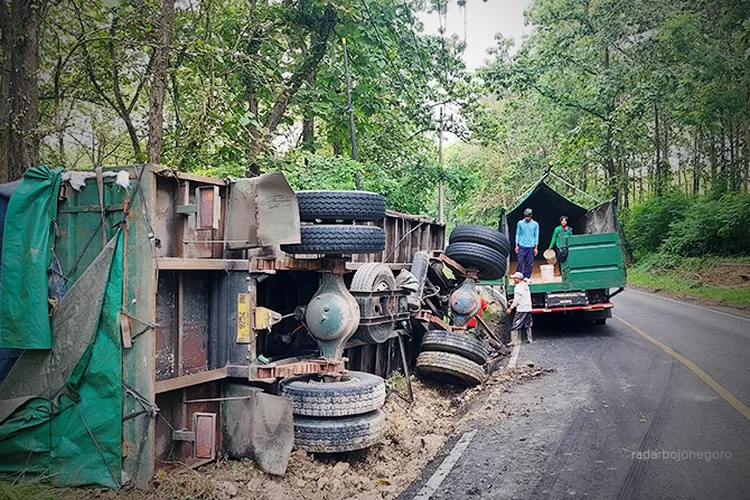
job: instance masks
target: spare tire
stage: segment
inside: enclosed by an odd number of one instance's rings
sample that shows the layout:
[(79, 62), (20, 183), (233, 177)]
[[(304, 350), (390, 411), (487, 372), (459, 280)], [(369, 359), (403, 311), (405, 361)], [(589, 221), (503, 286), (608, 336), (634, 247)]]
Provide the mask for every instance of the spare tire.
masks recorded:
[(377, 193), (362, 191), (311, 190), (296, 192), (301, 221), (311, 222), (316, 220), (329, 221), (342, 220), (349, 221), (353, 220), (368, 221), (381, 219), (385, 216), (386, 204), (385, 197)]
[(382, 407), (385, 401), (386, 391), (385, 381), (381, 377), (363, 372), (349, 371), (338, 381), (322, 381), (316, 377), (304, 376), (289, 378), (280, 382), (279, 393), (292, 401), (294, 415), (321, 417), (334, 417), (356, 415), (371, 412)]
[(383, 438), (386, 427), (386, 421), (384, 411), (377, 410), (366, 414), (340, 418), (294, 417), (295, 448), (314, 453), (334, 453), (351, 451), (366, 448), (378, 443)]
[(465, 242), (451, 243), (445, 250), (445, 255), (454, 260), (465, 267), (476, 269), (480, 279), (491, 280), (502, 278), (507, 270), (507, 256), (492, 248), (477, 243)]
[[(397, 287), (396, 279), (391, 269), (386, 264), (372, 262), (363, 264), (355, 273), (349, 288), (350, 292), (362, 292), (366, 293), (395, 291)], [(367, 343), (383, 343), (392, 336), (394, 329), (394, 322), (387, 322), (378, 324), (360, 325), (353, 337)], [(360, 306), (360, 311), (364, 314), (366, 310), (366, 304), (372, 299), (354, 295)], [(382, 298), (378, 300), (387, 302), (388, 298)], [(381, 302), (381, 307), (385, 306)]]
[(301, 243), (280, 246), (283, 251), (292, 254), (338, 254), (371, 253), (379, 252), (385, 250), (385, 233), (383, 229), (375, 226), (353, 225), (305, 225), (300, 227)]
[(389, 266), (383, 263), (372, 262), (362, 264), (357, 270), (354, 275), (350, 287), (350, 291), (359, 292), (377, 292), (396, 290), (397, 286), (395, 277)]
[(483, 368), (480, 365), (458, 355), (450, 353), (433, 351), (424, 351), (417, 357), (416, 367), (420, 374), (424, 376), (452, 384), (473, 386), (481, 384), (484, 380), (485, 376)]
[(487, 361), (489, 355), (482, 342), (465, 334), (438, 330), (426, 332), (423, 338), (421, 347), (423, 351), (435, 351), (451, 353), (461, 356), (480, 365), (484, 365)]
[(484, 226), (476, 225), (459, 225), (450, 233), (449, 243), (469, 242), (483, 245), (492, 248), (496, 250), (506, 257), (510, 254), (510, 242), (506, 235), (498, 231)]

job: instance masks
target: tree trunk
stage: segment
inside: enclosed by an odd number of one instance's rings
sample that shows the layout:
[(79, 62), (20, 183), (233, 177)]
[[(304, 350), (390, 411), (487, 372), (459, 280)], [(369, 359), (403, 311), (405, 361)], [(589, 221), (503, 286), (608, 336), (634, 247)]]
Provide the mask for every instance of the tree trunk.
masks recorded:
[(612, 195), (618, 204), (621, 202), (620, 195), (621, 190), (620, 181), (620, 177), (617, 166), (613, 157), (612, 145), (613, 131), (613, 125), (611, 115), (607, 124), (606, 147), (606, 153), (604, 161), (604, 166), (607, 173), (609, 187)]
[(663, 136), (661, 144), (662, 146), (662, 163), (660, 177), (661, 186), (660, 188), (662, 194), (665, 190), (669, 188), (672, 182), (672, 173), (670, 159), (669, 132), (669, 126), (666, 118), (662, 118), (662, 128)]
[(718, 162), (716, 150), (715, 138), (713, 133), (708, 134), (709, 148), (709, 157), (711, 180), (711, 186), (713, 187), (718, 181)]
[[(112, 78), (112, 83), (114, 98), (114, 102), (109, 101), (124, 123), (127, 129), (133, 148), (136, 161), (140, 162), (143, 161), (141, 147), (137, 132), (132, 120), (131, 114), (133, 107), (126, 105), (120, 85), (119, 66), (115, 44), (117, 30), (119, 19), (115, 16), (112, 20), (109, 31), (108, 49), (111, 62)], [(88, 69), (92, 82), (103, 97), (107, 94), (98, 85), (90, 65), (89, 64)], [(137, 91), (131, 102), (134, 106), (140, 89), (140, 85)], [(88, 65), (89, 57), (86, 53), (86, 60)], [(148, 64), (150, 66), (153, 59), (151, 59)]]
[(251, 146), (252, 164), (256, 163), (260, 155), (264, 153), (271, 138), (285, 114), (290, 103), (304, 82), (309, 79), (325, 55), (327, 48), (328, 41), (338, 20), (337, 15), (332, 6), (328, 4), (322, 18), (317, 32), (311, 38), (311, 46), (310, 51), (290, 77), (281, 91), (276, 97), (275, 101), (268, 113), (265, 121), (260, 139), (254, 142)]
[(39, 42), (42, 11), (44, 4), (39, 0), (13, 0), (10, 15), (12, 36), (11, 59), (11, 72), (9, 82), (9, 105), (8, 180), (12, 181), (21, 178), (28, 169), (38, 164), (39, 148), (39, 136), (37, 131), (39, 111), (39, 92), (38, 81), (39, 59)]
[(654, 117), (654, 140), (655, 152), (654, 175), (654, 181), (655, 191), (657, 196), (662, 196), (661, 167), (662, 169), (661, 158), (661, 150), (660, 127), (658, 107), (655, 101), (653, 105)]
[[(311, 152), (315, 152), (314, 136), (315, 132), (314, 117), (314, 113), (312, 109), (309, 105), (303, 106), (303, 118), (301, 140), (301, 145), (303, 149)], [(312, 70), (312, 71), (307, 81), (307, 86), (310, 91), (314, 90), (316, 85), (317, 71), (317, 67)], [(311, 46), (314, 46), (316, 42), (316, 36), (314, 32), (311, 36)]]
[(10, 125), (10, 111), (9, 102), (11, 70), (11, 54), (12, 40), (10, 14), (10, 8), (6, 0), (0, 0), (0, 48), (2, 60), (0, 86), (0, 183), (4, 183), (8, 181), (8, 156)]
[(693, 196), (697, 196), (700, 191), (700, 179), (702, 171), (702, 166), (700, 160), (699, 144), (700, 136), (700, 129), (694, 135), (693, 155), (694, 153), (693, 170)]
[(628, 164), (630, 163), (627, 158), (626, 161), (621, 163), (621, 167), (620, 168), (623, 174), (622, 188), (623, 190), (623, 199), (622, 206), (627, 209), (630, 203), (630, 183), (629, 181), (630, 177)]
[(169, 56), (171, 47), (174, 18), (175, 17), (174, 0), (164, 0), (162, 8), (162, 14), (160, 19), (154, 56), (153, 78), (149, 96), (149, 132), (147, 148), (147, 158), (149, 163), (160, 163), (163, 149), (163, 141), (164, 103), (169, 65)]
[(750, 122), (745, 122), (745, 132), (743, 145), (744, 155), (743, 153), (744, 171), (743, 177), (744, 179), (744, 190), (746, 193), (750, 191)]

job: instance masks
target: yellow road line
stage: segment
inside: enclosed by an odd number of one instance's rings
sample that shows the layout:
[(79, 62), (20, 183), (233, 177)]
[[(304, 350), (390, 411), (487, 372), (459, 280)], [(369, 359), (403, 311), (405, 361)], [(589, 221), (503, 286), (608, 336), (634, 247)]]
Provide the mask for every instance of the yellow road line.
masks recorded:
[(724, 399), (747, 419), (750, 420), (750, 408), (743, 403), (704, 371), (691, 361), (629, 322), (617, 315), (613, 315), (613, 317), (664, 351), (671, 356), (676, 359), (693, 372), (720, 396)]

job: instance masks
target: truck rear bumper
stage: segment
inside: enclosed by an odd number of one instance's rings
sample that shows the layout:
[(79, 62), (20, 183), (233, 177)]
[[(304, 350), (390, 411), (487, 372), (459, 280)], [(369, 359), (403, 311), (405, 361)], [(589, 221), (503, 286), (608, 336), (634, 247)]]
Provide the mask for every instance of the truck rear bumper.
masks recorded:
[(607, 301), (607, 303), (593, 304), (589, 305), (560, 307), (546, 308), (534, 308), (531, 312), (535, 314), (540, 313), (553, 313), (562, 312), (585, 311), (599, 311), (601, 310), (612, 309), (615, 305)]

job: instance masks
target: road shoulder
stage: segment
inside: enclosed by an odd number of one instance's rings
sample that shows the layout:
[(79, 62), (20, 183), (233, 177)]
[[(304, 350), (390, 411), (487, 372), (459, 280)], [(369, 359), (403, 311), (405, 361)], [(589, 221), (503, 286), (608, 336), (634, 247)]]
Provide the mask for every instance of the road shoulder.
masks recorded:
[(628, 284), (627, 290), (638, 293), (648, 295), (667, 300), (678, 302), (687, 305), (722, 313), (740, 317), (746, 319), (750, 319), (750, 309), (731, 306), (707, 299), (680, 294), (658, 289)]

